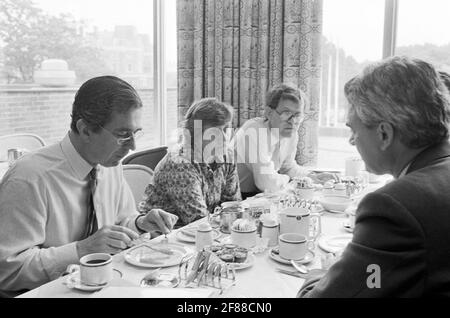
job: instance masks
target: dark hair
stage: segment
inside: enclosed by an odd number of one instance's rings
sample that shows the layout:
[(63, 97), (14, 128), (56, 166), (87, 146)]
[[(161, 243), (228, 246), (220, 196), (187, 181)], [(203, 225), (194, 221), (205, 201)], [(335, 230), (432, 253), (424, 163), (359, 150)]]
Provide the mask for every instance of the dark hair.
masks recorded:
[(448, 93), (439, 74), (431, 64), (421, 60), (396, 56), (370, 65), (364, 69), (362, 73), (347, 82), (344, 89), (346, 97), (359, 119), (368, 127), (373, 127), (384, 121), (390, 123), (398, 133), (402, 142), (410, 148), (419, 148), (433, 145), (449, 138), (448, 126), (450, 122), (450, 102), (448, 98)]
[(71, 117), (72, 117), (71, 126), (72, 131), (78, 134), (78, 130), (76, 126), (78, 120), (83, 119), (93, 131), (97, 131), (110, 121), (113, 112), (122, 113), (126, 113), (132, 108), (138, 108), (142, 107), (142, 102), (137, 92), (130, 84), (119, 78), (112, 76), (102, 76), (93, 78), (85, 82), (79, 89), (75, 96)]
[(302, 105), (303, 109), (305, 105), (306, 98), (305, 94), (299, 89), (289, 85), (290, 84), (281, 83), (283, 84), (278, 85), (274, 87), (268, 92), (266, 100), (266, 105), (273, 109), (277, 109), (280, 99), (287, 99), (298, 103)]

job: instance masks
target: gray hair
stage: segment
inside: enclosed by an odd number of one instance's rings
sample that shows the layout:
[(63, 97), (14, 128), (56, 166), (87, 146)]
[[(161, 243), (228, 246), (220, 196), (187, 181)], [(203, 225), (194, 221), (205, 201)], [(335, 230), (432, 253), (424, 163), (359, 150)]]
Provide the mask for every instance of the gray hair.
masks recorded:
[(387, 122), (391, 124), (399, 135), (402, 142), (410, 148), (419, 148), (439, 143), (449, 138), (448, 126), (450, 118), (450, 102), (447, 90), (439, 74), (431, 64), (421, 60), (397, 56), (373, 64), (365, 68), (361, 74), (347, 82), (345, 86), (345, 94), (351, 106), (363, 124), (370, 128), (382, 122)]
[(440, 71), (439, 73), (442, 80), (449, 91), (450, 93), (450, 74), (447, 73), (443, 71)]

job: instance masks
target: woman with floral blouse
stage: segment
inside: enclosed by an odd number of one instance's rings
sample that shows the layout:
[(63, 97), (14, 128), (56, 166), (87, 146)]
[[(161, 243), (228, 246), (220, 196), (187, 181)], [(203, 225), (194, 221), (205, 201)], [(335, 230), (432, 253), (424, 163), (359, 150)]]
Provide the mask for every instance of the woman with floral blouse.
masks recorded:
[(231, 124), (233, 112), (232, 107), (212, 98), (205, 98), (193, 103), (186, 113), (183, 134), (183, 142), (175, 150), (168, 153), (160, 162), (155, 169), (154, 180), (146, 189), (144, 199), (140, 204), (140, 212), (145, 213), (155, 208), (159, 208), (171, 213), (176, 214), (179, 218), (176, 227), (181, 227), (205, 216), (223, 202), (241, 200), (239, 180), (235, 163), (231, 154), (232, 150), (227, 148), (228, 141), (226, 137)]

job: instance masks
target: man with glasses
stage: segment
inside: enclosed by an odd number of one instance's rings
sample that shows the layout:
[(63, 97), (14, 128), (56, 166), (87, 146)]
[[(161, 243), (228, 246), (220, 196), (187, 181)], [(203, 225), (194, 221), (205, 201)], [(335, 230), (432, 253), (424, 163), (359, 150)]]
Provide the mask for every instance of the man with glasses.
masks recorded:
[(79, 258), (87, 254), (101, 252), (115, 254), (131, 246), (140, 233), (150, 232), (152, 236), (169, 232), (177, 220), (176, 216), (159, 209), (153, 209), (145, 215), (139, 215), (136, 211), (136, 205), (130, 189), (123, 176), (120, 160), (136, 147), (135, 141), (141, 134), (142, 101), (132, 86), (117, 77), (105, 76), (90, 79), (79, 88), (73, 104), (71, 129), (61, 142), (22, 157), (10, 169), (4, 177), (0, 186), (0, 293), (12, 295), (34, 288), (58, 277), (64, 272), (68, 264), (78, 263)]
[(241, 190), (243, 198), (254, 195), (260, 192), (269, 191), (273, 192), (281, 189), (287, 185), (292, 178), (307, 176), (309, 172), (295, 161), (298, 139), (297, 133), (300, 125), (304, 118), (306, 95), (299, 89), (286, 84), (282, 84), (275, 87), (268, 93), (265, 110), (265, 118), (259, 117), (248, 120), (237, 132), (235, 138), (235, 146)]

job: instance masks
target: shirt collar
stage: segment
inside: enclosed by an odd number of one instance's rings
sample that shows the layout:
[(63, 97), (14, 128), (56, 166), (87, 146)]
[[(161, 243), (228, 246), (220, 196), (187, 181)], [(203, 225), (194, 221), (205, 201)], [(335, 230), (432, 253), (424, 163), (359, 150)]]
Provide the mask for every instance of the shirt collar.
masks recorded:
[(397, 179), (398, 179), (402, 177), (407, 174), (408, 169), (410, 166), (411, 165), (412, 161), (408, 163), (403, 169)]
[(84, 160), (75, 148), (72, 143), (69, 137), (68, 133), (61, 142), (61, 147), (64, 154), (69, 164), (72, 168), (76, 176), (81, 180), (85, 180), (88, 175), (93, 168), (91, 164)]

